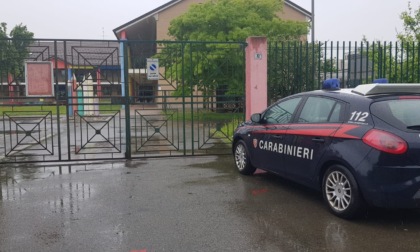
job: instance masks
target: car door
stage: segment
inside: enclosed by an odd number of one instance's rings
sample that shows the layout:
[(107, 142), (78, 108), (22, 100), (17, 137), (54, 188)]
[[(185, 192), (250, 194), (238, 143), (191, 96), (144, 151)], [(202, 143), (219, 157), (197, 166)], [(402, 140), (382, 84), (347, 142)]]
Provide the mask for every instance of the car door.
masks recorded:
[(295, 97), (280, 101), (269, 107), (262, 115), (259, 129), (253, 132), (251, 137), (252, 139), (252, 144), (254, 149), (252, 159), (255, 166), (267, 170), (277, 173), (281, 172), (283, 168), (283, 156), (280, 151), (284, 143), (287, 127), (290, 123), (303, 97)]
[(310, 183), (313, 177), (314, 171), (319, 161), (331, 143), (332, 137), (342, 124), (345, 107), (345, 103), (330, 98), (319, 96), (307, 97), (293, 124), (287, 125), (287, 135), (284, 141), (283, 151), (284, 161), (287, 171), (287, 175), (294, 179), (304, 183)]

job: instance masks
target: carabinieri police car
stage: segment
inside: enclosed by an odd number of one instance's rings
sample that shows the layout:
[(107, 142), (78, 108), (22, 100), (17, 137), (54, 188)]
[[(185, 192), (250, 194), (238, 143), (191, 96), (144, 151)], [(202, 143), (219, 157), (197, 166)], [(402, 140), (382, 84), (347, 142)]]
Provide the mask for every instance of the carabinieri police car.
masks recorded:
[(341, 89), (338, 79), (325, 80), (323, 89), (292, 95), (276, 102), (261, 113), (253, 114), (250, 120), (239, 125), (234, 134), (233, 151), (236, 167), (241, 174), (251, 175), (259, 168), (282, 176), (299, 183), (322, 191), (324, 200), (331, 212), (340, 217), (350, 219), (365, 213), (369, 206), (392, 208), (420, 208), (420, 84), (393, 84), (385, 83), (360, 85), (352, 89)]

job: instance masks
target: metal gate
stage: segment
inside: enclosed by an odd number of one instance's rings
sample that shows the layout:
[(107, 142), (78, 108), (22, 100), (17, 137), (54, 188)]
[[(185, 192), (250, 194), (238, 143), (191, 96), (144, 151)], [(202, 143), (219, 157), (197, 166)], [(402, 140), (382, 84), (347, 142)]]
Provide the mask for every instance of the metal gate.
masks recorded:
[(110, 41), (42, 40), (30, 41), (21, 54), (6, 54), (18, 41), (2, 40), (0, 44), (1, 59), (0, 64), (0, 108), (1, 112), (0, 135), (0, 163), (45, 162), (98, 160), (169, 156), (229, 154), (232, 134), (237, 124), (244, 119), (244, 87), (245, 77), (244, 54), (245, 44), (241, 43)]

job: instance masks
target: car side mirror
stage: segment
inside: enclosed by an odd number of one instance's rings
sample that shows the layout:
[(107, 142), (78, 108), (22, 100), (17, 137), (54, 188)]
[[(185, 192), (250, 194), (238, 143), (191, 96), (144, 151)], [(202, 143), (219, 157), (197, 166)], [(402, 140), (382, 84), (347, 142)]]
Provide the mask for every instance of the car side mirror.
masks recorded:
[(254, 113), (256, 114), (252, 114), (251, 117), (251, 121), (255, 123), (260, 123), (262, 118), (262, 115), (259, 113)]

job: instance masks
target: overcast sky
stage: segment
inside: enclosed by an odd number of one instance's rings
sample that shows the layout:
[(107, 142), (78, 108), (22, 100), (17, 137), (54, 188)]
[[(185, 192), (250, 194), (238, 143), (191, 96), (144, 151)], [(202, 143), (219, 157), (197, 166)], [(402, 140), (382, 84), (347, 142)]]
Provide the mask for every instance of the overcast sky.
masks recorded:
[[(112, 30), (170, 1), (168, 0), (139, 0), (135, 1), (131, 0), (108, 1), (102, 0), (74, 0), (70, 1), (56, 0), (3, 0), (0, 10), (0, 22), (7, 22), (9, 32), (16, 25), (21, 23), (27, 26), (30, 31), (34, 32), (36, 38), (79, 39), (101, 39), (112, 40), (116, 39)], [(408, 0), (353, 0), (349, 1), (337, 0), (315, 0), (315, 39), (321, 41), (360, 41), (365, 35), (368, 40), (395, 41), (397, 32), (401, 32), (403, 28), (400, 15), (403, 11), (408, 10)], [(311, 12), (311, 0), (291, 0)], [(420, 0), (410, 0), (415, 10), (420, 6)]]

